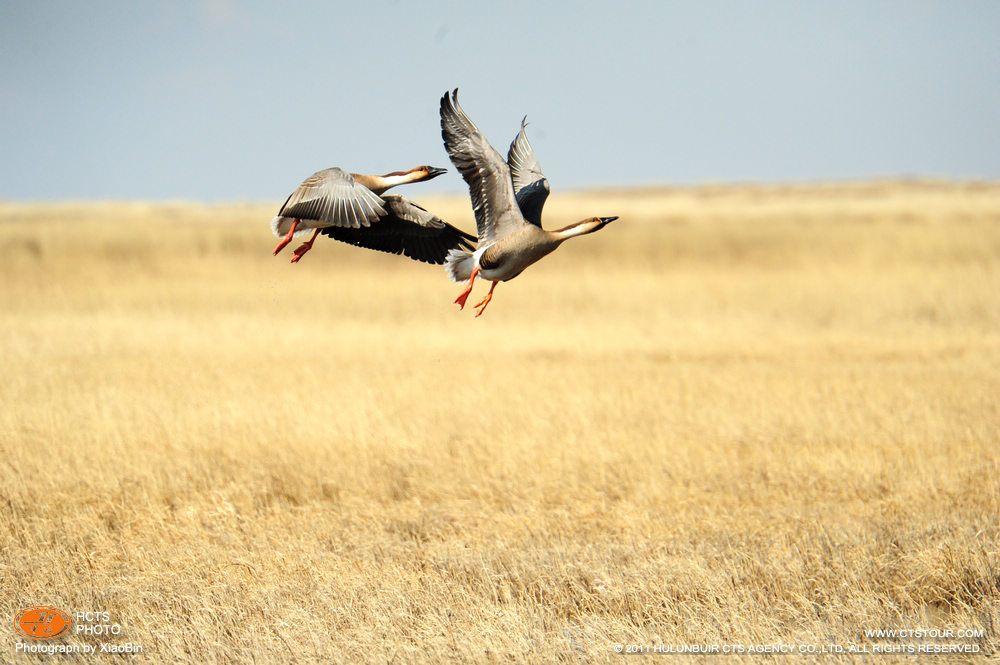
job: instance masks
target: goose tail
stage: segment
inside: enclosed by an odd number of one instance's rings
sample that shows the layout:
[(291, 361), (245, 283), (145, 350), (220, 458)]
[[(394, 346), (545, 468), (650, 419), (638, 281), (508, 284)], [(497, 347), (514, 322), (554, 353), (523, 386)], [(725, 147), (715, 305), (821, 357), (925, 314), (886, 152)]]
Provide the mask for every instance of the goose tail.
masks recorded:
[(473, 253), (469, 249), (450, 249), (445, 259), (445, 268), (450, 280), (456, 283), (463, 283), (468, 281), (475, 265), (475, 259)]
[[(294, 220), (289, 217), (276, 216), (271, 221), (271, 229), (276, 237), (284, 237), (289, 231)], [(315, 227), (307, 223), (303, 223), (304, 220), (300, 220), (295, 232), (294, 237), (302, 236), (314, 229)]]

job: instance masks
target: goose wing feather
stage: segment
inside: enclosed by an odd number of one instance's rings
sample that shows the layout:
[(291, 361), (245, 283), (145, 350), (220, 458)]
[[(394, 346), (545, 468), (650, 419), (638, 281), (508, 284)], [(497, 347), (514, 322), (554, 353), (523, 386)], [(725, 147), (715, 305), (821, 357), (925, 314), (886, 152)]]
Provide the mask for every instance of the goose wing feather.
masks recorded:
[(365, 228), (341, 227), (324, 228), (320, 233), (337, 240), (359, 247), (405, 256), (418, 261), (442, 265), (451, 249), (472, 249), (476, 238), (447, 223), (418, 205), (400, 196), (383, 196), (383, 200), (386, 211), (376, 222)]
[(525, 133), (526, 117), (522, 121), (520, 131), (510, 146), (507, 157), (517, 203), (526, 221), (541, 227), (541, 211), (550, 192), (549, 185)]
[(355, 228), (367, 227), (386, 214), (382, 198), (357, 182), (351, 174), (339, 168), (334, 167), (317, 172), (305, 180), (288, 198), (278, 214), (279, 217), (307, 220), (314, 222), (308, 226), (314, 228), (334, 227)]
[(490, 144), (458, 104), (457, 89), (442, 96), (440, 110), (442, 137), (450, 159), (462, 175), (469, 188), (480, 242), (491, 242), (520, 230), (526, 222), (521, 214), (516, 201), (509, 167), (504, 159)]

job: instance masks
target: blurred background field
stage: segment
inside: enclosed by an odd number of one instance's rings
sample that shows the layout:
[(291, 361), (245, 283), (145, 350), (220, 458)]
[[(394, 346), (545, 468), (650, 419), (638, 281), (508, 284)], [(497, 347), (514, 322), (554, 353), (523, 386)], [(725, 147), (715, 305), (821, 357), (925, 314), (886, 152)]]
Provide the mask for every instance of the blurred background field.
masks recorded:
[[(103, 203), (0, 206), (0, 616), (34, 605), (110, 612), (149, 662), (211, 663), (617, 661), (614, 643), (866, 643), (864, 629), (933, 626), (983, 630), (982, 651), (996, 653), (1000, 592), (1000, 184), (887, 181), (822, 185), (658, 188), (553, 194), (542, 221), (552, 229), (591, 215), (620, 215), (606, 231), (571, 242), (512, 282), (501, 284), (483, 318), (451, 303), (460, 290), (438, 268), (323, 240), (297, 266), (271, 254), (273, 205)], [(474, 229), (467, 197), (427, 197), (414, 199), (465, 230)], [(0, 654), (13, 661), (13, 640)]]

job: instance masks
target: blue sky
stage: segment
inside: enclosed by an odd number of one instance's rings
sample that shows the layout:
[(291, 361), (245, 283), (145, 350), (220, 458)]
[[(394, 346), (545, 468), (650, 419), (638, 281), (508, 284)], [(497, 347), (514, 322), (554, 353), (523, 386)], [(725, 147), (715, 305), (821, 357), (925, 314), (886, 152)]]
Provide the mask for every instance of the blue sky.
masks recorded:
[(421, 188), (425, 193), (465, 191), (441, 145), (437, 102), (444, 91), (459, 86), (462, 106), (502, 154), (527, 113), (530, 139), (554, 189), (710, 182), (794, 182), (901, 176), (1000, 179), (1000, 2), (849, 1), (544, 2), (240, 2), (225, 0), (168, 3), (34, 0), (0, 3), (0, 200), (134, 199), (280, 202), (306, 175), (335, 165), (357, 172), (382, 173), (423, 164), (449, 167), (450, 173)]

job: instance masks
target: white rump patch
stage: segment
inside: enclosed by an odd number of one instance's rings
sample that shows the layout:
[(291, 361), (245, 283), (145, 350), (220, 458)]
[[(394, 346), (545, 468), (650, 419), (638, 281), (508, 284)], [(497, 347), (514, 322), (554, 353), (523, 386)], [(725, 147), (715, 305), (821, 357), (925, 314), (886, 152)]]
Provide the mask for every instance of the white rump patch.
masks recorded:
[[(290, 229), (294, 220), (293, 218), (276, 216), (271, 221), (271, 229), (275, 236), (281, 238), (285, 237)], [(300, 220), (293, 237), (299, 237), (311, 231), (316, 227), (312, 225), (306, 220)]]
[(445, 269), (452, 282), (459, 283), (468, 282), (475, 264), (475, 260), (473, 254), (469, 250), (461, 249), (451, 249), (445, 259)]

